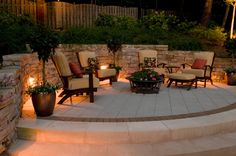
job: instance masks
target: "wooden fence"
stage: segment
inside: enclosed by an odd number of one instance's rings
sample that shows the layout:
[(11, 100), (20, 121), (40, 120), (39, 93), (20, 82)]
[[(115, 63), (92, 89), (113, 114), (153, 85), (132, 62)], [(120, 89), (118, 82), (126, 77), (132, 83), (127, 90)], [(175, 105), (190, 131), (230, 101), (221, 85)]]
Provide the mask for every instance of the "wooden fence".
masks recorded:
[[(132, 7), (128, 8), (116, 6), (101, 6), (90, 4), (74, 4), (63, 2), (48, 2), (50, 3), (45, 3), (44, 8), (44, 23), (54, 29), (65, 29), (71, 27), (86, 26), (92, 26), (94, 23), (99, 14), (103, 13), (104, 14), (123, 16), (128, 16), (133, 18), (136, 19), (138, 18), (138, 8), (136, 8)], [(7, 11), (16, 15), (28, 15), (32, 17), (32, 19), (36, 20), (36, 2), (33, 0), (0, 0), (0, 9), (3, 9)]]

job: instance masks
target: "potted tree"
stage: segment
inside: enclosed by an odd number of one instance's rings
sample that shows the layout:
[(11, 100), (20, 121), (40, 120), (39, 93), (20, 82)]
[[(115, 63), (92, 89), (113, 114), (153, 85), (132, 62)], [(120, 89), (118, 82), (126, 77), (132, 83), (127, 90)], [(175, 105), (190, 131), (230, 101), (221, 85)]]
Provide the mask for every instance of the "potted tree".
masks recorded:
[(118, 65), (117, 64), (116, 59), (117, 61), (117, 56), (118, 52), (122, 49), (122, 45), (120, 40), (118, 39), (113, 39), (115, 38), (108, 40), (107, 45), (108, 52), (112, 54), (113, 56), (113, 64), (110, 64), (110, 68), (112, 68), (116, 69), (116, 76), (114, 80), (114, 82), (116, 82), (119, 76), (119, 73), (122, 69), (122, 67)]
[(39, 85), (32, 87), (31, 85), (26, 92), (27, 93), (31, 96), (33, 105), (37, 116), (48, 116), (52, 114), (54, 109), (56, 97), (56, 92), (55, 92), (58, 87), (57, 85), (48, 83), (46, 79), (45, 66), (45, 64), (48, 60), (51, 54), (54, 53), (54, 49), (58, 46), (59, 42), (59, 39), (57, 33), (52, 31), (52, 30), (41, 25), (37, 25), (33, 31), (31, 35), (29, 43), (31, 48), (32, 48), (33, 52), (37, 52), (39, 61), (43, 62), (42, 63), (42, 83)]
[(236, 76), (235, 72), (236, 74), (235, 62), (236, 46), (236, 39), (234, 38), (232, 39), (228, 39), (225, 44), (226, 51), (229, 53), (232, 59), (232, 66), (225, 68), (224, 71), (226, 72), (227, 78), (227, 84), (230, 85), (236, 85)]

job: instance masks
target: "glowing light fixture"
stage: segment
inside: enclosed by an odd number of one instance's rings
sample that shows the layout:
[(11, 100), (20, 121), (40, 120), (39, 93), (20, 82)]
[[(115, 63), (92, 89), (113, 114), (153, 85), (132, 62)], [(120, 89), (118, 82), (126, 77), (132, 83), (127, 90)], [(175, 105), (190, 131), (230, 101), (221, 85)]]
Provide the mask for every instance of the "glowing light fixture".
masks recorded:
[(108, 68), (108, 65), (104, 65), (100, 66), (100, 69), (103, 70)]
[(29, 77), (28, 82), (29, 86), (33, 86), (31, 87), (35, 86), (35, 78), (31, 77)]

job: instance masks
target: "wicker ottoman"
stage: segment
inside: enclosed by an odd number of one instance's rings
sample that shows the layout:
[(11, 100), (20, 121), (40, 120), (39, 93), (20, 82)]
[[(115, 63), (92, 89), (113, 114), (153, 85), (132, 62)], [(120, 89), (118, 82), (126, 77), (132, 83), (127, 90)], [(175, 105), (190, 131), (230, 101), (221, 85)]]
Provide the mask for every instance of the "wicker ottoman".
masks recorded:
[(189, 83), (188, 88), (187, 86), (187, 90), (190, 90), (192, 85), (193, 85), (195, 81), (195, 88), (197, 88), (197, 83), (196, 76), (192, 74), (180, 73), (171, 73), (173, 74), (169, 74), (169, 82), (167, 87), (169, 88), (173, 81), (175, 81), (175, 85), (177, 86), (177, 83), (180, 82), (181, 82), (182, 86), (183, 84), (184, 83)]

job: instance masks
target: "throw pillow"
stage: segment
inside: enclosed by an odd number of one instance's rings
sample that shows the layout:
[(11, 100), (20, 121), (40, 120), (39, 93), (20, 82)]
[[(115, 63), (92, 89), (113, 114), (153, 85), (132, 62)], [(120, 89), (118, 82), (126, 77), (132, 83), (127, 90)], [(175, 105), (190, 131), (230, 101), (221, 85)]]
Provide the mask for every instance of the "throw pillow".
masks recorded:
[(69, 63), (69, 64), (71, 71), (76, 77), (81, 78), (83, 77), (83, 75), (81, 71), (80, 66), (78, 63)]
[(154, 57), (144, 57), (144, 68), (155, 68), (156, 66), (156, 58)]
[(94, 57), (92, 58), (88, 58), (88, 63), (89, 67), (96, 69), (98, 69), (98, 63), (99, 65), (98, 60), (95, 56), (95, 59)]
[(195, 59), (193, 64), (192, 65), (192, 69), (203, 69), (207, 62), (207, 60), (205, 59)]

